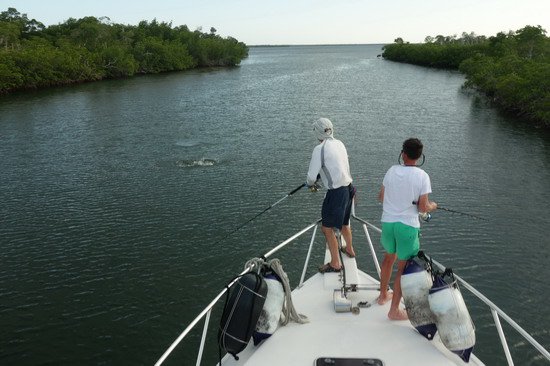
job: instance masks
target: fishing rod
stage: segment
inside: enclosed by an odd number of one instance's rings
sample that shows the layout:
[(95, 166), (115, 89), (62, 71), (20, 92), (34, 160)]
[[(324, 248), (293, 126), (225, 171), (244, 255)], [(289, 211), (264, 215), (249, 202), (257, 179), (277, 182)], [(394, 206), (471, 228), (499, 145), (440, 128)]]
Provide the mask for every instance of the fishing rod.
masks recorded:
[[(437, 208), (438, 209), (457, 214), (473, 218), (480, 220), (486, 221), (488, 220), (482, 217), (467, 213), (451, 209), (438, 205)], [(428, 218), (423, 220), (427, 221), (431, 218), (431, 214), (430, 216), (428, 212)], [(415, 201), (411, 202), (415, 205), (417, 205), (417, 201)]]
[(263, 214), (280, 203), (284, 200), (292, 195), (298, 191), (305, 186), (306, 186), (306, 183), (303, 183), (297, 187), (280, 199), (247, 221), (226, 235), (229, 236), (231, 235), (243, 227)]

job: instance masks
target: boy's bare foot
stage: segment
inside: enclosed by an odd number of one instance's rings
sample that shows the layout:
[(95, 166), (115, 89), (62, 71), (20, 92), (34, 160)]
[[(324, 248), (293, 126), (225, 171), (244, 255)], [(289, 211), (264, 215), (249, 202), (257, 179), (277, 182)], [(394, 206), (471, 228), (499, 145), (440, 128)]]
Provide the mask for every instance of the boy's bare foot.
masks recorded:
[(407, 320), (408, 318), (407, 312), (405, 310), (401, 309), (397, 309), (395, 312), (391, 311), (388, 314), (388, 318), (391, 320)]
[(381, 294), (378, 298), (377, 301), (377, 302), (379, 305), (383, 305), (392, 299), (393, 295), (393, 293), (392, 291), (388, 291), (383, 298)]

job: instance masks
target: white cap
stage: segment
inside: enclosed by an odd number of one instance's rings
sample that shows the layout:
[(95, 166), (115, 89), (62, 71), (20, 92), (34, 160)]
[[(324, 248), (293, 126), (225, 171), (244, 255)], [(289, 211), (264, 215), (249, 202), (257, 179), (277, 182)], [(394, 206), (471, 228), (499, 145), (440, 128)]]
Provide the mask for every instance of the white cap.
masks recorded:
[(313, 123), (313, 128), (317, 139), (322, 140), (333, 137), (333, 127), (332, 123), (329, 119), (325, 118), (319, 118), (318, 120)]

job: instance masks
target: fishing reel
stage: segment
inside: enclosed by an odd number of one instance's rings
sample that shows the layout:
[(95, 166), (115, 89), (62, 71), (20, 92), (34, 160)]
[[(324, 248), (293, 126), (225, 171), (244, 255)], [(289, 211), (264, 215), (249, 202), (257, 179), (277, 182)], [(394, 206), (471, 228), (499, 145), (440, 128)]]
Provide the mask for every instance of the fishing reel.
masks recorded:
[(321, 187), (320, 181), (321, 177), (319, 173), (314, 184), (310, 186), (307, 186), (307, 182), (306, 185), (310, 191), (311, 192), (318, 192)]
[[(430, 221), (432, 217), (430, 213), (426, 212), (419, 212), (418, 214), (420, 219), (425, 222), (429, 222)], [(418, 203), (417, 201), (413, 201), (412, 203), (413, 205), (417, 205)]]
[(432, 217), (430, 213), (424, 212), (420, 212), (419, 215), (420, 219), (425, 222), (429, 222), (430, 221)]
[(319, 184), (316, 183), (314, 184), (313, 185), (308, 187), (308, 188), (310, 192), (315, 192), (319, 191), (320, 187), (321, 188)]

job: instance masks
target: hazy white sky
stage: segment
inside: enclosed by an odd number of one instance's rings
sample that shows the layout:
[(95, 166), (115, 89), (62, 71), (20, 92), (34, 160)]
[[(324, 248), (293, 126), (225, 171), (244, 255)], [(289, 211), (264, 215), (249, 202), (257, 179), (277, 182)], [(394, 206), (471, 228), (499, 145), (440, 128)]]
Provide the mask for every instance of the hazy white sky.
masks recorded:
[(516, 30), (528, 25), (540, 25), (550, 33), (550, 0), (377, 0), (161, 0), (151, 1), (129, 0), (0, 0), (0, 12), (12, 7), (47, 25), (60, 23), (69, 18), (81, 18), (85, 16), (109, 17), (112, 22), (135, 25), (142, 20), (153, 20), (171, 22), (174, 26), (186, 24), (192, 31), (200, 27), (206, 32), (213, 26), (221, 36), (232, 36), (249, 45), (266, 44), (340, 44), (389, 43), (398, 37), (411, 42), (422, 42), (427, 35), (460, 35), (463, 31), (489, 36), (494, 35), (500, 31)]

